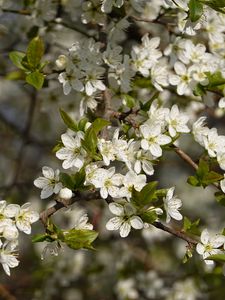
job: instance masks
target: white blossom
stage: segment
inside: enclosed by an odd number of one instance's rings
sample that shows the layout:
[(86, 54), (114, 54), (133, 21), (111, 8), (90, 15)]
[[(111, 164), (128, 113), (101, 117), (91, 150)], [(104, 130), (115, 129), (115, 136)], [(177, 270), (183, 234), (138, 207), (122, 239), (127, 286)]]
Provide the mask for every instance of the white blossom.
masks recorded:
[(120, 195), (121, 197), (125, 197), (129, 200), (132, 194), (132, 192), (133, 188), (138, 191), (142, 191), (141, 190), (146, 184), (146, 175), (140, 174), (141, 175), (137, 175), (134, 171), (128, 171), (124, 177), (123, 178), (123, 186), (120, 191)]
[[(210, 235), (207, 229), (204, 229), (201, 234), (201, 242), (197, 244), (196, 249), (196, 250), (199, 254), (203, 256), (203, 259), (206, 259), (208, 256), (220, 253), (222, 252), (217, 248), (219, 248), (223, 245), (225, 241), (225, 237), (221, 235)], [(209, 264), (213, 264), (213, 261), (211, 260), (205, 260), (205, 263), (211, 265)]]
[(17, 258), (16, 249), (18, 245), (18, 241), (16, 240), (12, 241), (5, 241), (4, 244), (0, 241), (0, 262), (2, 265), (5, 272), (9, 277), (10, 275), (10, 268), (14, 268), (18, 266), (19, 264), (19, 262)]
[(34, 185), (39, 188), (42, 189), (41, 194), (41, 199), (43, 199), (47, 198), (53, 194), (53, 193), (58, 194), (58, 193), (62, 187), (62, 183), (59, 180), (59, 172), (58, 168), (55, 172), (52, 168), (45, 166), (42, 169), (43, 176), (38, 178), (34, 180)]
[(174, 187), (173, 187), (169, 189), (166, 195), (167, 196), (163, 198), (164, 203), (164, 207), (166, 211), (167, 216), (166, 218), (166, 222), (169, 223), (171, 219), (172, 218), (176, 220), (182, 220), (183, 217), (179, 211), (178, 211), (182, 205), (182, 201), (175, 196), (174, 195)]
[(115, 167), (111, 167), (109, 170), (101, 168), (95, 170), (94, 173), (95, 173), (91, 180), (91, 182), (95, 187), (100, 189), (100, 194), (103, 199), (106, 199), (109, 195), (115, 198), (119, 198), (120, 196), (120, 191), (119, 186), (121, 186), (123, 181), (123, 176), (120, 174), (115, 174)]
[(153, 156), (158, 157), (162, 156), (162, 150), (161, 146), (164, 145), (168, 144), (171, 142), (171, 138), (170, 137), (166, 135), (161, 133), (161, 127), (158, 125), (154, 126), (149, 126), (146, 124), (144, 124), (140, 126), (140, 132), (143, 137), (141, 141), (141, 146), (143, 150), (149, 150)]
[(203, 136), (203, 141), (205, 149), (207, 150), (210, 157), (216, 157), (217, 153), (220, 153), (224, 151), (225, 143), (225, 136), (222, 136), (218, 135), (217, 130), (216, 128), (211, 128), (208, 132), (207, 136)]
[(171, 137), (175, 137), (177, 133), (188, 133), (190, 130), (186, 124), (188, 122), (189, 118), (188, 116), (182, 113), (180, 113), (177, 105), (173, 105), (171, 109), (169, 114), (165, 118), (168, 124), (168, 130)]
[(120, 232), (120, 236), (122, 237), (126, 237), (130, 234), (131, 227), (135, 229), (142, 229), (143, 227), (143, 222), (141, 218), (139, 216), (135, 215), (135, 210), (133, 206), (129, 203), (125, 203), (124, 205), (117, 203), (114, 202), (109, 204), (109, 208), (112, 213), (116, 215), (117, 216), (111, 219), (107, 222), (106, 227), (109, 230), (119, 230)]
[(84, 163), (86, 156), (86, 151), (82, 148), (81, 141), (82, 138), (84, 133), (78, 132), (74, 138), (72, 135), (66, 133), (61, 135), (61, 137), (64, 147), (57, 151), (55, 156), (61, 160), (64, 160), (62, 166), (64, 169), (68, 169), (74, 167), (78, 169), (79, 170), (81, 169)]
[(27, 202), (20, 207), (19, 206), (18, 211), (15, 217), (15, 222), (18, 229), (23, 232), (27, 234), (30, 234), (31, 232), (31, 224), (39, 220), (39, 213), (33, 210), (31, 210), (31, 203)]

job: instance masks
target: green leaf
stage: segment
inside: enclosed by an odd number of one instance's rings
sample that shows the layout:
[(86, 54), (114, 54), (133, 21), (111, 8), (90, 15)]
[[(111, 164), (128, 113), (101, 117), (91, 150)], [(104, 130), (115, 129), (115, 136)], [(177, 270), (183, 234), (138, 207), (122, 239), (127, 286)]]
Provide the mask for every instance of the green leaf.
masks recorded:
[(78, 127), (77, 125), (67, 113), (61, 109), (60, 110), (60, 114), (63, 121), (66, 126), (72, 130), (76, 132), (78, 131)]
[(225, 206), (225, 194), (222, 192), (216, 192), (215, 195), (215, 197), (217, 201), (220, 205)]
[(189, 16), (191, 21), (194, 22), (198, 21), (202, 15), (203, 13), (203, 5), (197, 0), (190, 0), (188, 4), (189, 10)]
[(47, 241), (50, 242), (54, 241), (56, 239), (53, 239), (50, 235), (46, 234), (39, 234), (35, 235), (32, 239), (33, 244), (34, 243)]
[(187, 249), (187, 250), (184, 257), (182, 261), (184, 264), (188, 262), (191, 257), (192, 259), (193, 253), (192, 255), (192, 250), (191, 249)]
[(72, 177), (73, 176), (71, 176), (66, 173), (60, 173), (59, 177), (61, 182), (62, 182), (63, 186), (64, 186), (72, 190), (74, 190), (74, 181)]
[(150, 109), (152, 102), (156, 99), (157, 99), (160, 93), (161, 92), (156, 91), (158, 92), (155, 92), (151, 98), (152, 99), (150, 99), (146, 102), (144, 104), (141, 102), (140, 101), (140, 106), (141, 110), (145, 111), (146, 112)]
[(194, 89), (193, 93), (194, 93), (195, 96), (203, 96), (206, 92), (206, 87), (201, 85), (199, 82)]
[(204, 4), (209, 6), (215, 10), (221, 13), (225, 13), (225, 9), (224, 11), (225, 5), (225, 0), (208, 0), (204, 1), (202, 0), (202, 4), (203, 2)]
[(123, 101), (123, 105), (129, 108), (133, 108), (135, 106), (136, 102), (136, 100), (131, 96), (127, 94), (126, 94), (122, 96)]
[(98, 118), (97, 118), (87, 130), (85, 133), (85, 136), (83, 142), (82, 140), (82, 145), (89, 154), (93, 157), (94, 154), (95, 156), (97, 144), (98, 139), (97, 136), (100, 131), (106, 126), (110, 124), (110, 122), (104, 119)]
[(196, 176), (189, 176), (187, 180), (187, 182), (191, 185), (196, 187), (197, 186), (201, 186), (201, 184)]
[(218, 86), (223, 85), (225, 84), (225, 78), (223, 77), (221, 72), (219, 71), (218, 71), (214, 73), (207, 73), (208, 81), (209, 79), (209, 85), (208, 83), (207, 88), (213, 88)]
[(209, 166), (207, 162), (203, 159), (200, 159), (197, 171), (196, 172), (197, 177), (200, 179), (202, 179), (208, 174), (209, 170)]
[(63, 144), (60, 140), (54, 147), (52, 150), (53, 153), (55, 153), (59, 150), (65, 146)]
[(24, 79), (24, 72), (20, 70), (15, 70), (17, 71), (13, 71), (7, 74), (5, 78), (8, 80), (17, 80)]
[(155, 195), (157, 198), (161, 198), (165, 197), (168, 191), (168, 189), (160, 189), (155, 191)]
[(142, 208), (150, 204), (154, 198), (155, 190), (156, 192), (156, 187), (158, 183), (155, 181), (153, 182), (151, 182), (144, 186), (140, 192), (139, 192), (134, 189), (133, 188), (132, 194), (132, 198), (131, 200), (133, 204), (137, 207)]
[(204, 259), (208, 260), (212, 260), (218, 262), (224, 263), (225, 261), (225, 254), (214, 254), (216, 255), (211, 255)]
[(85, 129), (85, 127), (88, 121), (88, 119), (84, 117), (84, 118), (81, 119), (78, 124), (78, 130), (80, 131), (84, 131)]
[(216, 172), (212, 171), (209, 170), (209, 165), (204, 159), (200, 159), (198, 168), (195, 176), (190, 176), (187, 181), (190, 185), (195, 186), (201, 186), (205, 187), (209, 185), (217, 182), (224, 178), (224, 176)]
[(140, 216), (143, 221), (150, 224), (154, 223), (158, 218), (158, 216), (154, 210), (151, 210), (147, 211), (141, 214)]
[(92, 245), (93, 241), (97, 238), (98, 234), (96, 231), (92, 230), (80, 230), (72, 229), (67, 232), (64, 232), (64, 242), (71, 248), (76, 250), (85, 248), (88, 249), (94, 249), (94, 247)]
[(202, 183), (202, 184), (208, 186), (210, 184), (215, 183), (223, 179), (224, 177), (224, 176), (216, 172), (212, 171), (211, 171), (203, 178)]
[(28, 70), (22, 65), (22, 61), (26, 55), (25, 53), (17, 51), (13, 51), (9, 53), (9, 57), (11, 61), (12, 61), (14, 65), (20, 69), (24, 70)]
[(186, 217), (184, 217), (183, 231), (186, 232), (190, 233), (194, 235), (200, 235), (200, 231), (198, 227), (199, 225), (200, 219), (196, 220), (197, 221), (192, 222)]
[(92, 124), (91, 126), (94, 130), (97, 135), (105, 126), (111, 125), (110, 124), (110, 122), (106, 120), (101, 118), (97, 118)]
[(38, 71), (33, 71), (35, 72), (29, 73), (26, 77), (26, 82), (34, 87), (38, 90), (42, 88), (44, 81), (44, 75)]
[(32, 68), (36, 69), (40, 63), (42, 57), (44, 53), (44, 44), (41, 38), (40, 37), (36, 37), (32, 39), (28, 46), (27, 51), (27, 59), (29, 64)]
[(74, 190), (78, 189), (82, 189), (84, 187), (84, 183), (86, 176), (85, 169), (83, 168), (81, 168), (81, 170), (73, 175), (72, 174), (72, 179), (74, 183)]

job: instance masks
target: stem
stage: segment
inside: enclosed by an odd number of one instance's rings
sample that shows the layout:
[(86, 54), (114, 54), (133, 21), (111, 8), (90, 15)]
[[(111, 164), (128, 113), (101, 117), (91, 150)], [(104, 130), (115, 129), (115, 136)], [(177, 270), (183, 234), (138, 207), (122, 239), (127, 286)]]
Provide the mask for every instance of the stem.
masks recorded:
[(175, 152), (186, 162), (193, 168), (196, 170), (198, 169), (198, 165), (193, 161), (189, 155), (184, 152), (184, 151), (177, 147), (174, 147)]
[(178, 231), (163, 224), (159, 222), (154, 222), (152, 225), (157, 228), (167, 232), (187, 242), (188, 242), (188, 244), (196, 245), (199, 242), (195, 240), (188, 236), (184, 233), (180, 231)]

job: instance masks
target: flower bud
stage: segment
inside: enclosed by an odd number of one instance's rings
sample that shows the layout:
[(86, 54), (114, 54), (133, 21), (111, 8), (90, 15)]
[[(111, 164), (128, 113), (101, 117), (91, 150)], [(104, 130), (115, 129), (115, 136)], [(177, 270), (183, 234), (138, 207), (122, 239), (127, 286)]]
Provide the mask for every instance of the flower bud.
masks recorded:
[(59, 193), (59, 197), (62, 199), (68, 200), (72, 198), (73, 194), (71, 190), (67, 188), (62, 188)]
[(55, 63), (58, 69), (61, 70), (65, 69), (66, 68), (68, 59), (67, 58), (65, 55), (59, 55), (59, 56)]

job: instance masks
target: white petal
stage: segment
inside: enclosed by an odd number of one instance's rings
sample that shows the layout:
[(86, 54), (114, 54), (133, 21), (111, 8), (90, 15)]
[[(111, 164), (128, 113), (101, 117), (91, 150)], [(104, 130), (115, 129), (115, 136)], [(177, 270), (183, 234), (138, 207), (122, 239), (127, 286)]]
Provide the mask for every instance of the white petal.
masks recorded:
[(184, 75), (186, 72), (186, 68), (184, 64), (180, 62), (176, 62), (174, 65), (174, 68), (177, 74), (180, 75)]
[(124, 213), (124, 209), (122, 205), (118, 203), (112, 202), (114, 203), (110, 203), (109, 206), (110, 211), (114, 214), (118, 216), (122, 216)]
[(160, 146), (158, 144), (154, 143), (155, 144), (150, 145), (149, 149), (152, 154), (153, 155), (157, 157), (160, 157), (162, 154), (162, 150)]
[(209, 240), (209, 234), (207, 229), (204, 229), (201, 234), (201, 241), (203, 244), (207, 244)]
[(43, 177), (40, 177), (34, 180), (34, 185), (39, 188), (41, 189), (45, 187), (45, 186), (49, 184), (49, 180), (47, 178)]
[(129, 221), (130, 221), (131, 226), (135, 229), (142, 229), (144, 225), (142, 220), (141, 218), (137, 216), (132, 216), (134, 217), (131, 217)]
[(49, 179), (54, 179), (55, 173), (54, 175), (54, 170), (52, 168), (45, 166), (42, 168), (42, 172), (44, 176), (45, 177)]
[(64, 133), (66, 134), (62, 134), (61, 137), (63, 143), (65, 147), (70, 148), (68, 149), (72, 149), (76, 147), (76, 142), (74, 138), (68, 134)]
[(111, 218), (107, 223), (106, 226), (107, 230), (118, 230), (120, 227), (122, 223), (122, 219), (119, 217), (113, 217), (115, 218)]
[(197, 254), (198, 252), (201, 256), (204, 252), (205, 250), (205, 247), (200, 243), (198, 243), (196, 247)]
[(128, 222), (124, 222), (120, 227), (120, 236), (123, 237), (123, 238), (128, 236), (130, 232), (131, 228), (131, 226)]
[(7, 205), (7, 206), (4, 211), (4, 215), (9, 218), (12, 218), (16, 216), (20, 210), (20, 206), (16, 204), (11, 204)]
[(11, 226), (6, 226), (3, 232), (3, 237), (8, 240), (10, 241), (13, 240), (17, 239), (19, 234), (17, 228), (13, 225)]
[(225, 236), (221, 235), (216, 235), (216, 236), (210, 239), (210, 244), (215, 248), (217, 248), (223, 245), (225, 241)]
[(31, 232), (31, 227), (29, 223), (30, 222), (26, 222), (22, 220), (17, 220), (16, 225), (20, 231), (25, 232), (23, 233), (30, 234)]
[(45, 199), (52, 195), (53, 194), (53, 190), (52, 186), (46, 186), (41, 192), (41, 199)]

